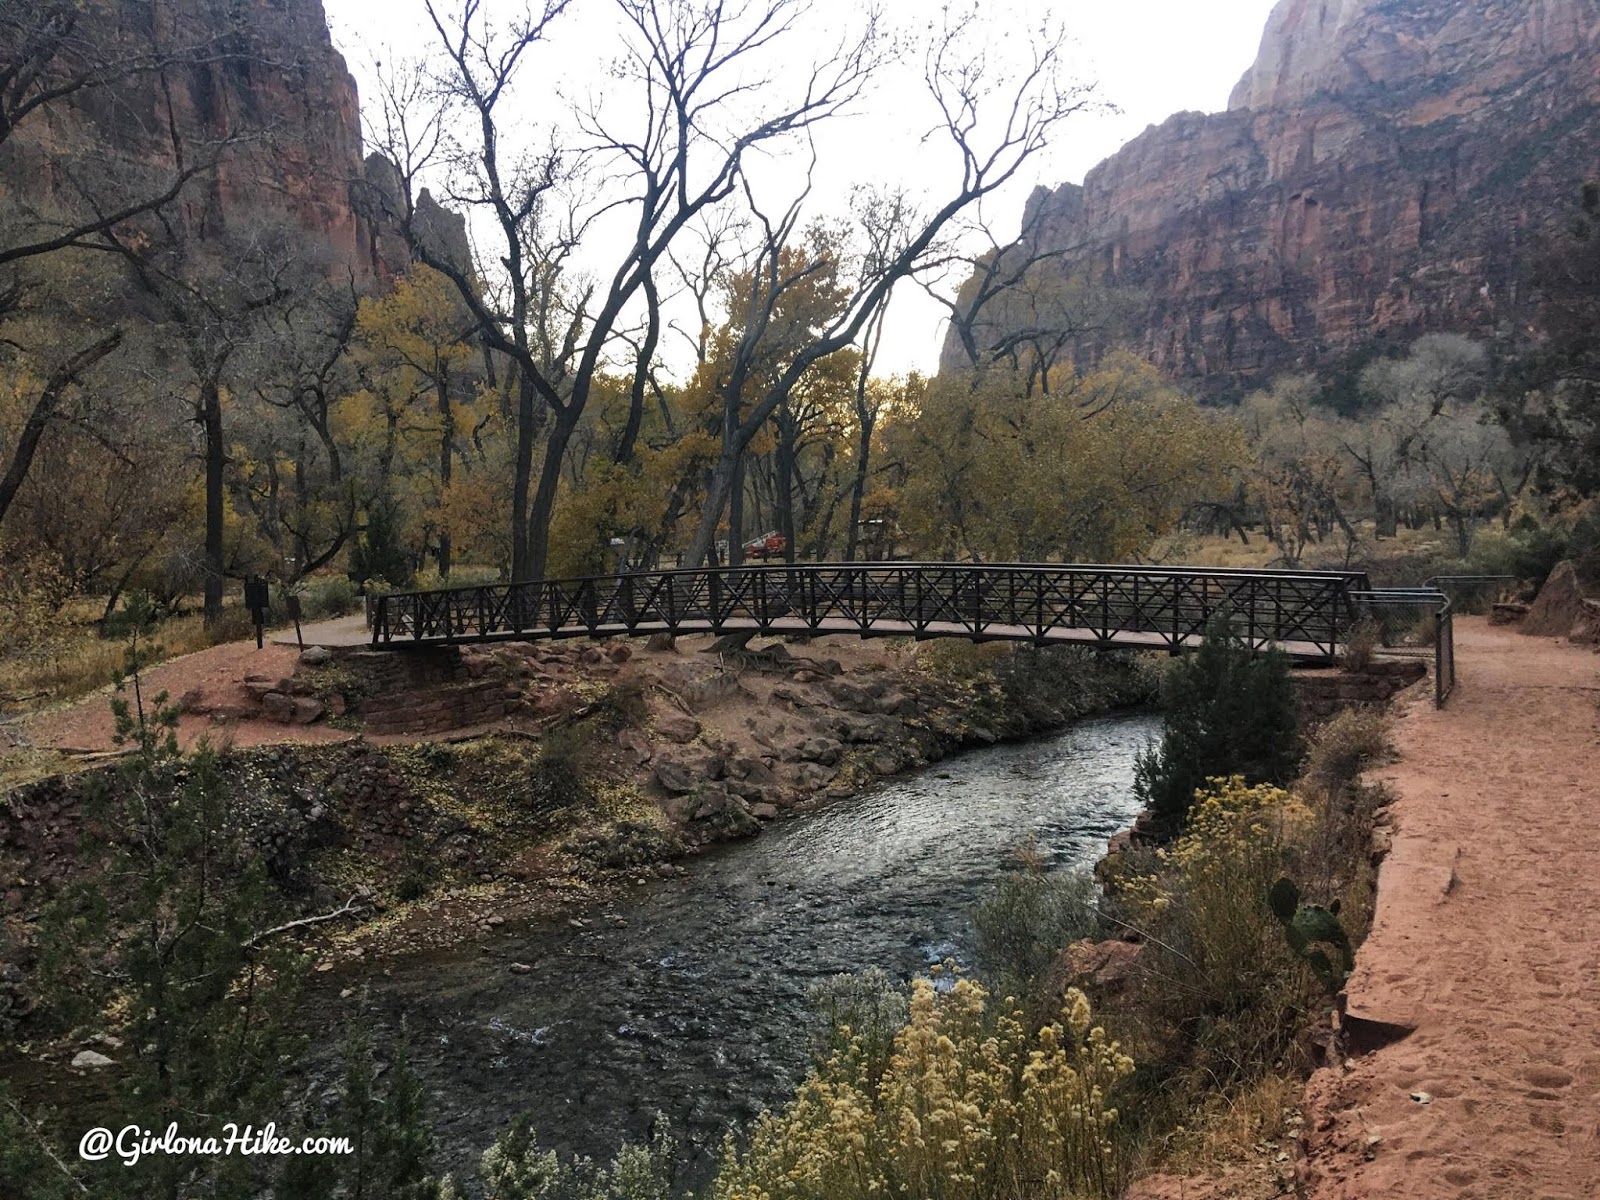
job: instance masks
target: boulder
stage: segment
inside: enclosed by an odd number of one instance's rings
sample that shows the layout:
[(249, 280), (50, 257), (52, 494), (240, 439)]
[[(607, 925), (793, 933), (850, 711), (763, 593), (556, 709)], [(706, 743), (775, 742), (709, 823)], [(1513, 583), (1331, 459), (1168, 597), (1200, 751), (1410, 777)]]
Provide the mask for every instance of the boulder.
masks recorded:
[(759, 833), (760, 824), (744, 800), (730, 793), (719, 785), (710, 785), (692, 811), (693, 826), (689, 834), (693, 839), (701, 842), (749, 837)]
[(310, 667), (318, 667), (330, 663), (334, 657), (333, 653), (329, 648), (321, 646), (310, 646), (303, 650), (299, 657), (299, 662), (303, 665)]
[(1585, 600), (1583, 610), (1573, 624), (1567, 637), (1571, 643), (1579, 645), (1592, 645), (1600, 643), (1600, 604), (1592, 600)]
[(1085, 939), (1070, 945), (1064, 953), (1064, 965), (1070, 979), (1086, 984), (1102, 995), (1113, 994), (1124, 989), (1134, 972), (1143, 949), (1143, 945), (1119, 940), (1096, 941)]
[(325, 714), (325, 705), (315, 697), (301, 696), (293, 698), (291, 705), (291, 720), (293, 724), (306, 725), (319, 721)]
[(114, 1060), (103, 1054), (92, 1050), (81, 1050), (71, 1060), (71, 1068), (79, 1070), (92, 1070), (101, 1069), (114, 1065)]
[(792, 751), (794, 761), (803, 761), (817, 763), (827, 766), (832, 766), (838, 763), (843, 752), (843, 747), (839, 742), (826, 738), (808, 738)]
[(1489, 619), (1489, 624), (1500, 626), (1519, 623), (1526, 618), (1530, 607), (1527, 603), (1514, 602), (1501, 602), (1493, 604)]
[(692, 741), (700, 734), (701, 726), (697, 720), (687, 715), (673, 714), (656, 719), (653, 730), (660, 736), (671, 742), (678, 744), (685, 744)]
[(800, 762), (792, 770), (792, 780), (803, 790), (811, 791), (821, 789), (831, 782), (837, 774), (837, 769), (810, 762)]
[(295, 699), (278, 691), (268, 691), (261, 696), (261, 704), (264, 715), (269, 719), (284, 724), (289, 724), (294, 720), (295, 708)]
[(776, 819), (779, 811), (775, 804), (764, 802), (758, 802), (749, 805), (750, 814), (758, 820), (769, 821)]
[(187, 714), (203, 714), (209, 711), (203, 690), (199, 688), (194, 688), (184, 693), (177, 702), (180, 712)]
[(879, 715), (871, 716), (841, 715), (831, 722), (830, 727), (837, 737), (847, 743), (860, 744), (886, 741), (895, 736), (901, 728), (894, 719)]
[(632, 656), (631, 648), (623, 644), (617, 644), (609, 647), (606, 652), (607, 656), (613, 663), (620, 664), (628, 662)]
[(1572, 561), (1564, 561), (1556, 566), (1546, 581), (1521, 624), (1520, 632), (1535, 636), (1569, 637), (1575, 625), (1584, 619), (1588, 609), (1583, 589)]
[(701, 782), (701, 778), (697, 772), (688, 766), (675, 760), (663, 758), (657, 761), (655, 767), (655, 778), (662, 788), (673, 795), (684, 795), (695, 792)]
[(826, 685), (826, 691), (836, 706), (845, 710), (864, 713), (872, 713), (877, 711), (877, 699), (868, 688), (862, 687), (843, 680), (834, 680)]
[(762, 759), (744, 756), (730, 758), (727, 768), (727, 775), (737, 779), (747, 781), (754, 785), (770, 785), (777, 782), (775, 774)]
[(647, 764), (653, 756), (654, 752), (647, 737), (640, 730), (630, 728), (622, 730), (617, 739), (618, 747), (634, 762), (639, 765)]
[(676, 689), (685, 704), (693, 711), (704, 711), (720, 704), (742, 691), (738, 675), (732, 671), (717, 670), (688, 680)]

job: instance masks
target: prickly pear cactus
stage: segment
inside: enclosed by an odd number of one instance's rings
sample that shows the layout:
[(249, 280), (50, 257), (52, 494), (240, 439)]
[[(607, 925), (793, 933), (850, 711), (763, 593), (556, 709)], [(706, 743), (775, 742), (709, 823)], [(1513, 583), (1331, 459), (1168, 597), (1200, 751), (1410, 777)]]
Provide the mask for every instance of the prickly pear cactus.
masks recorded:
[[(1269, 891), (1269, 904), (1275, 916), (1284, 927), (1286, 939), (1293, 953), (1307, 963), (1331, 995), (1340, 990), (1353, 967), (1353, 954), (1348, 936), (1337, 916), (1326, 907), (1301, 904), (1298, 887), (1289, 878), (1281, 878)], [(1336, 961), (1323, 946), (1329, 947), (1338, 956)]]

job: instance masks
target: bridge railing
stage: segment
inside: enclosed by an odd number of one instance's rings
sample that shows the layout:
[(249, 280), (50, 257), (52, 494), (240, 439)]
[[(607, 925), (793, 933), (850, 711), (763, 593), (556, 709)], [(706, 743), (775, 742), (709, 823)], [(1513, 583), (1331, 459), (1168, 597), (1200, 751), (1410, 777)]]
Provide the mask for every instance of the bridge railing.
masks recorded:
[(1333, 660), (1356, 615), (1351, 593), (1368, 587), (1363, 573), (1071, 565), (894, 563), (769, 565), (652, 572), (387, 594), (376, 598), (372, 618), (374, 644), (449, 642), (523, 636), (554, 637), (735, 630), (853, 632), (863, 635), (964, 636), (977, 640), (1057, 640), (1179, 649), (1196, 644), (1215, 615), (1226, 612), (1236, 634), (1253, 646), (1288, 645), (1300, 656)]
[(1454, 642), (1454, 604), (1451, 595), (1434, 586), (1353, 591), (1351, 597), (1362, 619), (1372, 621), (1377, 625), (1382, 645), (1389, 648), (1431, 651), (1433, 657), (1436, 707), (1443, 707), (1454, 690), (1456, 681)]

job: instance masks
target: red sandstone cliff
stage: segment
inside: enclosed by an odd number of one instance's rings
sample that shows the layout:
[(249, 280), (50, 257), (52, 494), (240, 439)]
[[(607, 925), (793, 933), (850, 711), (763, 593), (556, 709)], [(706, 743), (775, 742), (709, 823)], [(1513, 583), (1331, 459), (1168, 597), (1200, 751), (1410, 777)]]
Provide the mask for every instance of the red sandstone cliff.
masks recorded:
[[(1539, 238), (1560, 213), (1571, 211), (1581, 183), (1600, 174), (1600, 0), (1282, 0), (1269, 20), (1258, 59), (1236, 88), (1228, 112), (1179, 114), (1135, 139), (1076, 185), (1035, 192), (1028, 211), (1041, 217), (1036, 237), (1047, 247), (1080, 247), (1065, 263), (1134, 295), (1126, 339), (1163, 366), (1215, 394), (1228, 394), (1278, 371), (1333, 364), (1345, 355), (1438, 329), (1502, 336), (1529, 319), (1527, 273)], [(946, 343), (945, 363), (959, 362), (955, 345)], [(1077, 350), (1091, 355), (1103, 347), (1085, 341)]]
[[(321, 0), (244, 0), (228, 6), (212, 0), (85, 0), (78, 19), (78, 31), (112, 61), (177, 51), (190, 60), (164, 74), (180, 139), (192, 161), (232, 138), (216, 169), (189, 183), (177, 209), (200, 234), (260, 217), (289, 217), (324, 240), (333, 271), (351, 270), (363, 285), (405, 266), (404, 244), (374, 209), (374, 186), (363, 158), (356, 84), (330, 38)], [(152, 72), (138, 72), (108, 86), (85, 90), (30, 117), (0, 151), (0, 184), (21, 202), (46, 208), (74, 187), (74, 179), (115, 170), (156, 178), (172, 167), (172, 143), (161, 82)]]

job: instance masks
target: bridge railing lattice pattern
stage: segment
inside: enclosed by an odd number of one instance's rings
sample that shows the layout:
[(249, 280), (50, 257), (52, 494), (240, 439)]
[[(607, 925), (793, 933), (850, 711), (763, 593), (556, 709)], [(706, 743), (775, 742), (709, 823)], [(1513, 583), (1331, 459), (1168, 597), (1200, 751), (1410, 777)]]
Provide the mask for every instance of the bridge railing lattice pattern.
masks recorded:
[(1279, 646), (1298, 659), (1333, 661), (1356, 614), (1350, 595), (1368, 586), (1360, 573), (1020, 564), (923, 564), (771, 565), (654, 572), (397, 593), (376, 597), (372, 608), (373, 644), (383, 646), (536, 638), (737, 631), (851, 633), (867, 636), (933, 636), (1179, 650), (1196, 644), (1215, 615), (1226, 614), (1236, 634), (1254, 647)]

